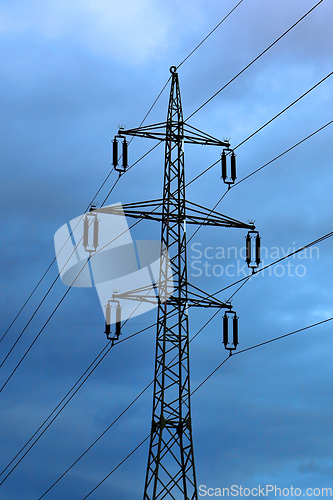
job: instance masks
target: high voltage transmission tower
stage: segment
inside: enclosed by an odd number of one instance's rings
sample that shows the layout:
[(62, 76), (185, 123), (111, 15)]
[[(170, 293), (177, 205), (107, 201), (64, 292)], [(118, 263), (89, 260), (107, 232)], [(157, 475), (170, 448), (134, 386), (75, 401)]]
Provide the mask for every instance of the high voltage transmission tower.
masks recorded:
[[(193, 449), (190, 396), (189, 357), (189, 333), (188, 308), (193, 306), (222, 308), (226, 310), (223, 320), (223, 343), (230, 352), (235, 349), (238, 343), (237, 317), (230, 304), (211, 297), (200, 289), (189, 284), (187, 278), (186, 245), (186, 224), (242, 228), (250, 230), (247, 237), (247, 260), (249, 267), (256, 268), (260, 260), (260, 239), (253, 224), (244, 223), (203, 207), (187, 200), (185, 194), (184, 143), (223, 147), (221, 158), (223, 180), (230, 186), (236, 179), (235, 156), (228, 141), (221, 141), (185, 123), (183, 117), (178, 74), (174, 65), (171, 69), (171, 88), (166, 122), (159, 123), (128, 130), (120, 129), (113, 143), (113, 166), (120, 172), (125, 172), (127, 165), (127, 145), (126, 136), (136, 136), (165, 141), (163, 199), (122, 205), (123, 213), (126, 217), (155, 220), (161, 222), (161, 254), (158, 288), (158, 302), (155, 371), (151, 430), (148, 460), (144, 491), (144, 500), (170, 499), (179, 500), (198, 500)], [(113, 342), (120, 336), (120, 315), (116, 321), (115, 337), (110, 336), (110, 307), (112, 302), (116, 302), (119, 313), (121, 300), (149, 301), (142, 288), (124, 294), (114, 293), (107, 306), (106, 333)], [(101, 208), (91, 207), (91, 216), (98, 213), (117, 213), (117, 208), (105, 207)], [(122, 138), (122, 166), (118, 165), (118, 138)], [(228, 321), (232, 317), (233, 335), (229, 342)], [(255, 259), (251, 257), (253, 235), (256, 241)], [(228, 158), (230, 162), (231, 175), (227, 176)], [(96, 225), (95, 251), (98, 246)]]

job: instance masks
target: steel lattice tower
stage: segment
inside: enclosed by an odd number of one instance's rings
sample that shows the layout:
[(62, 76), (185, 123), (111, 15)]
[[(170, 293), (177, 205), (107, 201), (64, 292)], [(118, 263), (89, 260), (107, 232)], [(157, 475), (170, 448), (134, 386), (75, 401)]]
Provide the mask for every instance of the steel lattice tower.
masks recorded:
[[(159, 303), (158, 309), (155, 374), (152, 425), (147, 472), (145, 485), (144, 500), (168, 498), (197, 499), (197, 493), (193, 451), (190, 403), (189, 359), (189, 338), (187, 302), (186, 230), (184, 154), (183, 141), (183, 118), (178, 75), (173, 67), (171, 88), (166, 127), (165, 159), (161, 238), (162, 248), (167, 248), (173, 277), (174, 290), (172, 303)], [(166, 271), (162, 263), (161, 275)], [(161, 276), (160, 285), (167, 276)]]

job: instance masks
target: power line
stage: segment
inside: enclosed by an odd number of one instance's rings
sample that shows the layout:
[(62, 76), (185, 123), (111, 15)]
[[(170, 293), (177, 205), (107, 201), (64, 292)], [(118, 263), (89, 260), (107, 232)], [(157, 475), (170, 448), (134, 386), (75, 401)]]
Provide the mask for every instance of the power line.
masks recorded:
[(208, 296), (212, 298), (219, 293), (228, 289), (237, 284), (241, 283), (246, 280), (257, 274), (278, 263), (312, 246), (316, 244), (320, 243), (333, 236), (333, 231), (321, 237), (302, 247), (298, 249), (263, 267), (253, 271), (250, 276), (246, 276), (219, 290)]
[[(233, 185), (228, 188), (211, 210), (207, 216), (209, 218), (210, 213), (214, 211), (224, 198), (229, 191), (233, 188), (256, 173), (263, 169), (295, 148), (319, 132), (325, 128), (333, 122), (333, 119), (327, 123), (292, 146), (280, 154), (275, 157), (271, 160), (249, 174)], [(213, 164), (200, 174), (190, 181), (187, 185), (193, 182), (198, 178), (205, 173), (211, 168), (221, 161), (219, 160)], [(202, 226), (203, 224), (197, 228), (189, 239), (188, 243), (192, 240)]]
[[(8, 383), (29, 352), (51, 319), (69, 292), (71, 288), (69, 287), (54, 309), (33, 341), (23, 355), (20, 360), (10, 374), (2, 386), (0, 390), (0, 394), (2, 391)], [(80, 272), (77, 277), (79, 276), (83, 269), (83, 266)]]
[[(80, 381), (103, 353), (103, 356), (94, 367), (88, 375), (83, 381), (71, 397), (52, 420), (47, 427), (29, 448), (27, 451), (20, 459), (0, 484), (1, 485), (26, 455), (47, 429), (72, 398), (78, 391), (108, 353), (114, 345), (112, 343), (108, 350), (104, 353), (104, 352), (107, 348), (109, 346), (105, 346), (102, 350), (81, 376), (78, 380), (67, 393), (57, 406), (45, 420), (29, 440), (25, 444), (21, 449), (6, 467), (0, 474), (0, 477), (4, 473), (13, 462), (27, 446), (31, 441), (64, 401), (77, 385)], [(156, 322), (147, 327), (117, 342), (119, 344), (133, 337), (154, 326), (156, 326)], [(129, 317), (124, 323), (123, 326), (127, 325), (126, 324), (141, 304), (141, 300)]]
[(263, 55), (289, 32), (298, 24), (308, 15), (320, 4), (324, 1), (321, 0), (314, 6), (296, 22), (287, 30), (281, 35), (271, 44), (254, 59), (237, 74), (230, 80), (220, 89), (211, 97), (206, 101), (190, 115), (186, 118), (185, 122), (189, 120), (192, 117), (215, 97), (231, 83), (246, 70)]
[[(127, 168), (126, 173), (138, 163), (155, 149), (162, 141), (160, 141), (157, 143), (149, 150), (143, 155), (134, 163), (131, 166)], [(113, 190), (115, 186), (116, 185), (114, 185), (108, 193), (101, 206), (104, 206), (106, 202)], [(121, 174), (120, 175), (115, 184), (120, 180)], [(131, 140), (135, 137), (133, 136)]]
[[(95, 440), (66, 470), (63, 474), (57, 478), (57, 480), (53, 482), (53, 484), (37, 499), (40, 500), (61, 480), (79, 461), (107, 432), (126, 412), (146, 391), (153, 384), (154, 380), (152, 380), (131, 402), (113, 421)], [(210, 318), (198, 331), (190, 340), (190, 344), (194, 340), (213, 319), (220, 313), (218, 309)], [(172, 363), (175, 358), (174, 358), (169, 362)], [(237, 290), (233, 295), (239, 291)], [(228, 301), (232, 298), (230, 297)]]
[[(87, 260), (73, 281), (61, 298), (56, 306), (32, 342), (6, 380), (0, 390), (0, 394), (25, 358), (51, 319), (64, 300), (67, 295), (89, 261), (90, 257), (89, 256)], [(27, 324), (22, 332), (20, 336), (22, 336), (23, 333), (32, 320), (34, 316), (44, 300), (45, 300), (46, 296), (44, 297)], [(54, 286), (55, 283), (58, 278), (58, 275), (56, 279), (53, 283), (47, 293), (49, 293), (50, 289)], [(132, 227), (137, 224), (140, 220), (135, 223)], [(106, 247), (110, 242), (105, 245)], [(9, 351), (11, 352), (13, 348)], [(5, 359), (9, 356), (7, 355)], [(118, 238), (115, 238), (113, 241)]]
[[(317, 87), (327, 79), (333, 74), (333, 71), (327, 75), (321, 80), (286, 107), (272, 118), (254, 132), (247, 137), (241, 142), (232, 149), (235, 150), (246, 142), (260, 131), (264, 129), (268, 125), (290, 108)], [(192, 183), (203, 175), (220, 162), (220, 160), (218, 160), (212, 164), (186, 184), (186, 187)], [(299, 143), (297, 143), (294, 147), (324, 128), (332, 122), (330, 122), (315, 132)], [(240, 181), (229, 187), (230, 189), (240, 182)]]
[[(58, 306), (57, 307), (54, 311), (49, 319), (51, 319), (51, 318), (55, 312), (57, 310)], [(66, 294), (65, 295), (67, 294), (69, 290), (68, 290)], [(37, 340), (37, 339), (38, 338), (34, 339)], [(320, 1), (319, 3), (321, 3)], [(45, 324), (44, 326), (46, 326)], [(321, 0), (321, 1), (322, 1), (323, 0)], [(156, 146), (155, 145), (155, 147), (156, 147)], [(147, 154), (148, 154), (148, 153), (147, 152)], [(118, 180), (119, 180), (119, 179), (118, 178)], [(135, 224), (134, 223), (134, 225), (135, 225)], [(243, 286), (243, 285), (242, 284), (242, 286)], [(62, 301), (61, 300), (61, 302), (62, 302)], [(60, 305), (60, 304), (59, 303), (59, 305)], [(48, 319), (48, 321), (49, 321), (49, 320)], [(44, 327), (43, 326), (43, 328), (44, 328)], [(41, 333), (41, 332), (40, 331), (40, 333)], [(30, 348), (29, 347), (29, 349), (30, 349)], [(1, 388), (1, 390), (2, 390), (2, 389)]]
[[(20, 309), (7, 329), (2, 336), (0, 340), (0, 342), (4, 339), (8, 332), (16, 321), (27, 304), (30, 300), (50, 269), (56, 260), (57, 256), (53, 258), (53, 259), (44, 273), (30, 294)], [(100, 187), (87, 207), (85, 211), (86, 212), (89, 210), (90, 206), (91, 206), (98, 195), (102, 188), (109, 178), (114, 169), (112, 168)], [(68, 238), (65, 242), (63, 246), (64, 246), (72, 234), (72, 231)], [(61, 251), (63, 247), (62, 247), (59, 252)]]
[(40, 500), (60, 481), (79, 461), (91, 449), (107, 432), (125, 413), (146, 391), (153, 383), (153, 381), (151, 381), (129, 405), (119, 414), (117, 418), (113, 420), (111, 424), (107, 427), (83, 453), (67, 468), (65, 472), (60, 475), (54, 483), (37, 499)]
[[(17, 338), (0, 364), (0, 368), (1, 368), (17, 344), (22, 336), (42, 305), (49, 294), (53, 288), (59, 277), (62, 271), (65, 267), (76, 250), (79, 244), (82, 240), (82, 237), (74, 248), (71, 253), (61, 270), (58, 272), (56, 277), (47, 291), (44, 295), (34, 312)], [(33, 290), (26, 301), (9, 326), (3, 336), (1, 340), (3, 339), (11, 327), (15, 322), (34, 293), (40, 284), (55, 261), (57, 257), (63, 249), (65, 245), (70, 239), (73, 234), (73, 232), (82, 220), (83, 216), (82, 216), (77, 223), (73, 230), (72, 230), (59, 251)], [(91, 204), (87, 206), (86, 213), (91, 205)], [(119, 179), (114, 183), (113, 189), (117, 183)], [(95, 199), (96, 195), (93, 200)]]
[(308, 90), (290, 104), (280, 112), (262, 126), (254, 132), (244, 140), (235, 147), (234, 150), (241, 146), (242, 145), (260, 131), (290, 108), (308, 94), (326, 80), (333, 74), (333, 72), (330, 72), (330, 73)]
[(109, 477), (132, 455), (149, 439), (150, 435), (148, 435), (142, 440), (140, 444), (129, 453), (113, 470), (101, 481), (82, 499), (84, 500), (87, 498)]
[(217, 366), (205, 380), (200, 384), (196, 388), (192, 393), (192, 394), (198, 390), (220, 367), (222, 367), (225, 362), (232, 357), (237, 355), (262, 346), (276, 341), (281, 339), (295, 334), (306, 330), (333, 320), (333, 316), (329, 318), (321, 321), (307, 326), (280, 336), (276, 337), (244, 349), (239, 351), (234, 352), (232, 356), (230, 355), (226, 358), (225, 358), (223, 362)]
[[(0, 393), (1, 393), (26, 356), (41, 334), (65, 298), (89, 261), (90, 257), (89, 256), (87, 260), (75, 278), (58, 303), (37, 335), (13, 370), (1, 388)], [(128, 228), (118, 235), (117, 237), (110, 241), (98, 250), (97, 250), (95, 254), (99, 253), (101, 251), (111, 243), (113, 242), (125, 233), (141, 222), (144, 218), (140, 218)], [(20, 336), (22, 336), (23, 333), (32, 320), (37, 311), (36, 310), (26, 326)], [(58, 275), (56, 279), (51, 286), (51, 288), (54, 286), (55, 282), (58, 278)], [(153, 210), (153, 212), (158, 209), (157, 205)], [(2, 364), (7, 359), (9, 354), (8, 353), (5, 359)], [(45, 300), (46, 296), (43, 297), (42, 302)], [(38, 307), (38, 309), (41, 305), (41, 302)], [(14, 349), (12, 348), (10, 352)], [(48, 292), (49, 294), (50, 288)]]
[(244, 0), (240, 0), (232, 9), (213, 29), (194, 49), (189, 53), (177, 67), (177, 71), (183, 63), (203, 44), (219, 26), (229, 17), (232, 13), (243, 1)]
[[(46, 275), (52, 266), (56, 259), (55, 257), (49, 266), (25, 302), (9, 326), (0, 340), (1, 342), (17, 319)], [(177, 67), (178, 68), (199, 48), (220, 25), (224, 22), (239, 5), (244, 1), (240, 0), (230, 12), (223, 18), (203, 40), (195, 47)], [(140, 128), (154, 107), (170, 81), (171, 77), (169, 77), (167, 81), (144, 117), (139, 126)], [(103, 182), (85, 211), (86, 212), (92, 204), (107, 181), (109, 177), (114, 169), (112, 169)], [(130, 167), (127, 169), (129, 170), (146, 156), (161, 143), (158, 143), (145, 154)], [(118, 182), (120, 178), (120, 175), (104, 200), (101, 206), (105, 206), (104, 205)], [(130, 141), (131, 143), (134, 137), (132, 137)]]
[(230, 189), (239, 184), (250, 177), (270, 164), (287, 153), (307, 140), (328, 126), (333, 123), (333, 120), (330, 120), (330, 121), (312, 133), (286, 150), (282, 153), (271, 160), (262, 166), (243, 178), (239, 181), (234, 184)]
[[(0, 474), (1, 477), (4, 473), (21, 453), (38, 433), (49, 419), (51, 421), (48, 424), (31, 445), (20, 458), (5, 477), (0, 483), (1, 486), (3, 483), (15, 469), (27, 454), (33, 447), (64, 409), (71, 400), (94, 371), (99, 365), (114, 346), (126, 341), (157, 325), (154, 323), (131, 335), (119, 341), (115, 344), (106, 345), (94, 360), (68, 392), (56, 407), (31, 437)], [(56, 411), (66, 399), (68, 400), (65, 403), (51, 420), (50, 419)], [(91, 371), (89, 373), (90, 367), (93, 367)], [(120, 415), (116, 420), (120, 419)], [(89, 372), (87, 376), (83, 377)], [(82, 380), (82, 383), (78, 383)], [(66, 398), (70, 395), (70, 397)]]
[[(0, 365), (0, 369), (2, 367), (21, 338), (35, 316), (44, 302), (56, 283), (59, 277), (61, 272), (66, 266), (72, 256), (75, 252), (79, 244), (82, 240), (82, 237), (74, 248), (71, 253), (64, 265), (56, 277), (38, 305), (32, 315), (19, 335), (5, 356)], [(61, 251), (64, 246), (71, 236), (69, 235), (66, 241), (59, 252)], [(54, 259), (51, 264), (48, 269), (49, 269), (54, 261)], [(71, 284), (73, 285), (76, 280)], [(79, 221), (76, 226), (78, 225), (80, 221)], [(47, 273), (44, 273), (44, 277), (45, 275)], [(13, 320), (12, 324), (15, 322)], [(72, 231), (71, 235), (74, 232)], [(39, 284), (42, 281), (40, 280)], [(32, 293), (30, 296), (31, 297)]]

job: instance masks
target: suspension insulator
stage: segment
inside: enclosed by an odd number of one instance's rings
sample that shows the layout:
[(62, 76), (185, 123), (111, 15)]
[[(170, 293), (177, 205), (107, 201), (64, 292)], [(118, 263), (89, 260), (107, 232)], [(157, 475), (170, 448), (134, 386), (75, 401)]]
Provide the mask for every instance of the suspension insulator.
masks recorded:
[(122, 144), (122, 164), (124, 171), (128, 166), (128, 144), (125, 137), (124, 140)]
[(96, 214), (90, 212), (87, 213), (83, 222), (83, 245), (86, 251), (90, 253), (95, 252), (98, 246), (99, 221)]
[(228, 342), (228, 316), (225, 314), (223, 317), (223, 343), (225, 347), (226, 348), (227, 348)]
[(115, 168), (118, 164), (118, 142), (116, 138), (114, 138), (114, 139), (112, 142), (112, 163)]
[[(246, 239), (246, 262), (249, 268), (253, 270), (256, 268), (258, 268), (261, 261), (260, 252), (260, 241), (261, 239), (259, 235), (258, 231), (252, 230), (247, 233)], [(252, 250), (254, 246), (254, 251), (255, 255), (252, 255)], [(255, 237), (255, 243), (253, 246), (253, 240)]]
[[(230, 351), (230, 353), (237, 348), (238, 343), (238, 318), (235, 311), (226, 311), (223, 317), (223, 343), (226, 349)], [(232, 318), (232, 339), (229, 339), (229, 318)]]
[[(229, 148), (225, 148), (222, 153), (221, 156), (221, 169), (222, 173), (221, 177), (226, 185), (227, 183), (229, 187), (235, 182), (236, 178), (236, 156), (233, 150)], [(230, 176), (228, 176), (228, 169), (230, 168)], [(230, 162), (230, 166), (229, 168), (228, 166), (229, 160)], [(227, 159), (230, 157), (230, 160)]]
[(256, 239), (256, 264), (259, 266), (261, 259), (260, 250), (260, 242), (261, 238), (260, 238), (259, 234), (257, 234)]
[(248, 265), (249, 266), (251, 262), (251, 236), (248, 234), (246, 237), (246, 261)]
[(98, 248), (98, 244), (99, 226), (99, 221), (96, 215), (96, 217), (93, 223), (93, 245), (96, 252), (97, 246)]
[(231, 157), (231, 178), (234, 183), (236, 179), (236, 157), (234, 153), (235, 152), (232, 152)]
[(83, 245), (85, 249), (86, 250), (87, 250), (89, 234), (89, 220), (87, 215), (86, 215), (84, 220), (83, 231)]
[(223, 153), (221, 155), (221, 167), (222, 175), (221, 175), (224, 182), (226, 181), (227, 177), (227, 171), (226, 154), (224, 150)]
[(105, 332), (107, 336), (110, 334), (111, 330), (111, 307), (108, 303), (106, 306), (105, 324)]
[(235, 314), (233, 318), (233, 343), (235, 347), (236, 348), (239, 342), (238, 341), (238, 318), (236, 314)]
[(117, 337), (118, 339), (121, 333), (121, 306), (118, 304), (116, 308), (116, 326), (115, 333)]

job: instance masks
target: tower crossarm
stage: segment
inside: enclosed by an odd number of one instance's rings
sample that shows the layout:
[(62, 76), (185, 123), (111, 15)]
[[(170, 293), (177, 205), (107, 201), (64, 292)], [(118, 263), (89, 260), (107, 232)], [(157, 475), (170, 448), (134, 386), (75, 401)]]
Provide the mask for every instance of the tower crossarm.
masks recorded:
[[(230, 144), (228, 139), (220, 140), (186, 123), (180, 124), (183, 125), (182, 130), (182, 135), (177, 134), (177, 131), (173, 131), (167, 139), (176, 142), (182, 141), (185, 143), (201, 145), (205, 145), (225, 147), (229, 148)], [(135, 136), (164, 141), (166, 140), (166, 122), (163, 122), (131, 129), (124, 129), (120, 128), (118, 132), (118, 136)]]
[[(201, 296), (195, 293), (189, 293), (187, 300), (184, 298), (170, 296), (167, 300), (168, 304), (179, 305), (190, 307), (196, 307), (228, 309), (232, 309), (232, 305), (228, 303), (219, 300), (215, 298), (211, 298), (207, 296)], [(158, 300), (157, 296), (153, 292), (158, 289), (153, 286), (144, 288), (136, 289), (122, 293), (118, 292), (113, 294), (112, 298), (121, 302), (123, 300), (127, 300), (157, 304)]]
[[(231, 227), (247, 229), (251, 230), (255, 229), (254, 223), (246, 223), (209, 209), (195, 203), (186, 201), (186, 219), (179, 217), (179, 212), (171, 209), (168, 218), (170, 222), (182, 222), (186, 221), (187, 224), (203, 225), (208, 226)], [(117, 205), (109, 207), (94, 208), (94, 212), (111, 214), (116, 215), (120, 215), (133, 218), (154, 220), (159, 222), (163, 221), (162, 200), (150, 200), (131, 204)]]
[(216, 307), (228, 309), (232, 309), (232, 304), (229, 302), (224, 302), (220, 300), (216, 297), (211, 296), (206, 292), (202, 290), (198, 287), (188, 282), (188, 302), (189, 306), (204, 307)]
[[(232, 308), (231, 304), (225, 303), (218, 300), (212, 300), (205, 297), (192, 297), (191, 297), (190, 293), (189, 296), (187, 300), (187, 306), (190, 307), (200, 307), (209, 308), (230, 309)], [(179, 299), (177, 298), (171, 297), (167, 300), (172, 304), (179, 304)]]
[(205, 207), (190, 201), (186, 201), (186, 222), (190, 224), (194, 224), (214, 226), (233, 227), (238, 228), (242, 228), (251, 230), (255, 229), (254, 223), (245, 223), (220, 213), (214, 210), (209, 209)]

